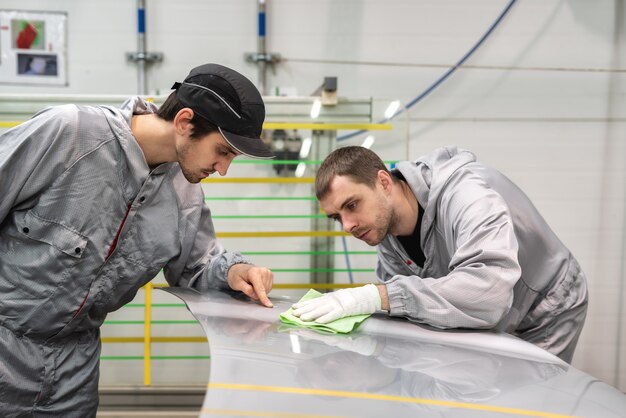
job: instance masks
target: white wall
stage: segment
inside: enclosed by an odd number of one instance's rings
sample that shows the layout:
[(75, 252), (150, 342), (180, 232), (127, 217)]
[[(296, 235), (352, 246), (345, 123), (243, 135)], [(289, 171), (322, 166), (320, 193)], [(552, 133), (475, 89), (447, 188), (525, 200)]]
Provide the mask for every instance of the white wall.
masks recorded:
[[(409, 158), (414, 158), (436, 146), (453, 144), (473, 150), (480, 159), (502, 170), (522, 187), (538, 206), (551, 226), (579, 259), (589, 279), (590, 303), (588, 317), (573, 365), (626, 391), (626, 317), (626, 282), (624, 278), (626, 123), (626, 10), (625, 0), (518, 0), (504, 20), (463, 67), (411, 110)], [(338, 76), (340, 96), (399, 99), (407, 103), (428, 87), (475, 44), (508, 3), (503, 0), (317, 0), (268, 0), (268, 51), (282, 54), (285, 60), (268, 73), (268, 86), (292, 86), (306, 96), (321, 84), (324, 76)], [(192, 66), (211, 61), (233, 67), (256, 80), (256, 67), (243, 61), (243, 53), (256, 50), (256, 1), (188, 0), (184, 1), (146, 0), (148, 51), (162, 52), (166, 60), (149, 68), (148, 91), (165, 93), (173, 81), (180, 81)], [(136, 49), (135, 1), (62, 0), (2, 0), (3, 9), (52, 10), (68, 11), (68, 87), (0, 86), (2, 93), (132, 93), (137, 91), (134, 64), (126, 62), (125, 53)], [(375, 147), (385, 159), (406, 158), (403, 142), (387, 140)]]

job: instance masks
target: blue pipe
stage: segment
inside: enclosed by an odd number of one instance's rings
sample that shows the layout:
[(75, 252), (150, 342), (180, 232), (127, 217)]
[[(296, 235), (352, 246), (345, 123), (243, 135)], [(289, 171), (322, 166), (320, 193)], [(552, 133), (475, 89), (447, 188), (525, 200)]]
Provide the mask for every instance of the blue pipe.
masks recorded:
[(258, 36), (260, 36), (264, 37), (266, 34), (266, 25), (265, 12), (259, 12), (258, 17)]
[(141, 8), (138, 8), (137, 12), (138, 24), (138, 32), (142, 34), (145, 34), (145, 9)]

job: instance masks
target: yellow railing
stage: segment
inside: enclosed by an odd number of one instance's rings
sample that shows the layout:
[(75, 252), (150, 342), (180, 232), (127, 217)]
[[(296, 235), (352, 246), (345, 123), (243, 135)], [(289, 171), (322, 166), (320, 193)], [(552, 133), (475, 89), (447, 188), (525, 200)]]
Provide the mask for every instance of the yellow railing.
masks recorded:
[(152, 307), (152, 290), (153, 286), (151, 281), (144, 286), (145, 292), (145, 302), (144, 325), (144, 386), (151, 386), (151, 329)]

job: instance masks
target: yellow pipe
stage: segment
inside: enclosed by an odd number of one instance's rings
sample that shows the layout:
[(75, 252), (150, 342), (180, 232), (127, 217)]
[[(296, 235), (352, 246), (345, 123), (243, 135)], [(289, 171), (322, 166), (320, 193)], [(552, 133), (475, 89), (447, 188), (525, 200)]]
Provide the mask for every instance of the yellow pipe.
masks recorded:
[(301, 123), (283, 122), (267, 122), (263, 124), (263, 129), (300, 129), (323, 130), (392, 130), (393, 125), (388, 123), (322, 123), (324, 122), (317, 123), (305, 122)]
[(351, 234), (339, 231), (264, 231), (260, 232), (220, 232), (216, 233), (217, 238), (266, 238), (289, 237), (333, 237), (348, 236)]
[(203, 183), (279, 183), (283, 184), (300, 183), (314, 183), (314, 178), (312, 177), (295, 178), (273, 177), (257, 177), (223, 178), (219, 178), (206, 178), (201, 181)]
[(152, 285), (149, 281), (145, 286), (145, 301), (144, 334), (143, 343), (144, 341), (144, 386), (151, 386), (151, 323)]
[(151, 285), (155, 288), (164, 288), (169, 287), (169, 284), (165, 283), (156, 283)]

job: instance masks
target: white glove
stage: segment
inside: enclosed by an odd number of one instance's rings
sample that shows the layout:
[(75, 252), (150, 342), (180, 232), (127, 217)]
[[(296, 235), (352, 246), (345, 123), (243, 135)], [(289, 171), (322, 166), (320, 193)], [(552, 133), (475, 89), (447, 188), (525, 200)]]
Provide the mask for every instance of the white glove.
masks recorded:
[(339, 318), (362, 314), (371, 314), (381, 309), (381, 298), (377, 287), (371, 283), (363, 287), (342, 289), (334, 292), (328, 293), (321, 297), (300, 302), (293, 305), (293, 315), (304, 321), (313, 321), (324, 324), (331, 322)]

